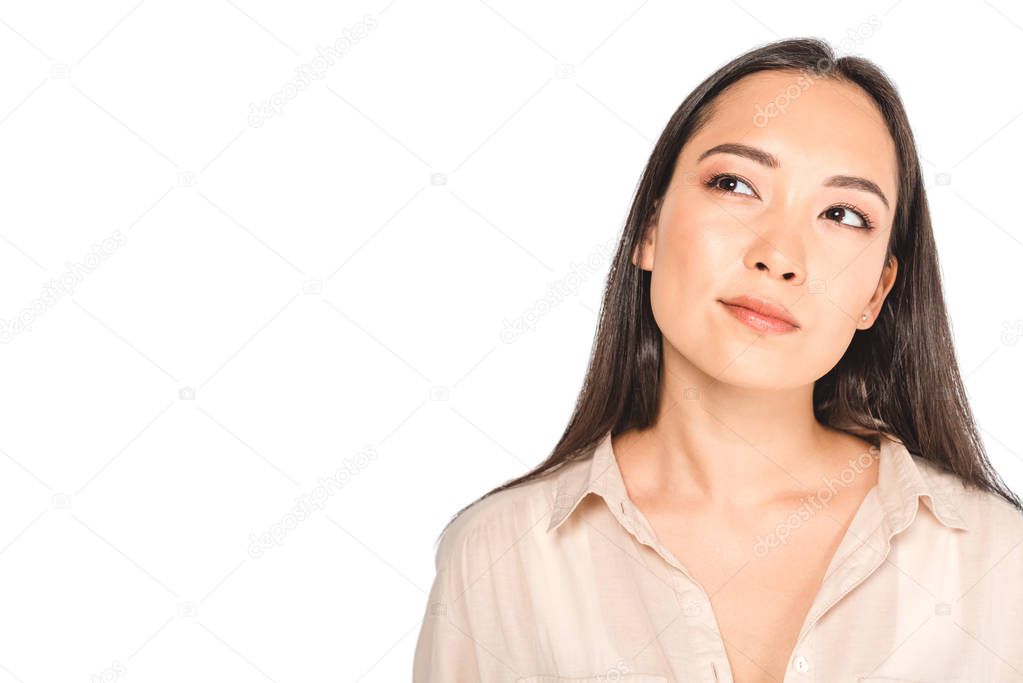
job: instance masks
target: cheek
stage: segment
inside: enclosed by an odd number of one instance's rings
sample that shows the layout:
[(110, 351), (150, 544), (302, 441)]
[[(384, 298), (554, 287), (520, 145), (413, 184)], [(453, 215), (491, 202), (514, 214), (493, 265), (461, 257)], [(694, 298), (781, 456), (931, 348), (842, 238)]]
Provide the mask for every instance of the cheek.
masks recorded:
[(843, 357), (857, 329), (859, 319), (876, 288), (883, 256), (884, 240), (869, 248), (854, 240), (806, 244), (807, 281), (801, 286), (802, 296), (793, 306), (794, 313), (805, 321), (804, 329), (795, 336), (757, 338), (757, 334), (737, 325), (722, 312), (716, 298), (733, 292), (727, 288), (756, 281), (764, 274), (746, 272), (743, 256), (750, 243), (749, 231), (713, 206), (702, 212), (693, 201), (686, 212), (680, 212), (659, 224), (651, 285), (651, 308), (665, 343), (713, 377), (740, 385), (777, 386), (810, 384), (828, 372)]
[(688, 327), (687, 322), (699, 325), (699, 318), (722, 292), (721, 287), (727, 280), (737, 258), (727, 236), (727, 231), (716, 224), (714, 216), (692, 211), (683, 216), (678, 216), (670, 222), (659, 226), (654, 267), (651, 277), (651, 307), (661, 330), (670, 335), (671, 331), (679, 332)]
[(880, 263), (884, 255), (872, 248), (844, 253), (837, 250), (825, 254), (817, 273), (835, 273), (830, 279), (822, 279), (811, 272), (811, 281), (807, 296), (816, 298), (814, 309), (823, 319), (823, 328), (832, 330), (835, 334), (852, 336), (878, 285), (881, 270)]
[[(806, 330), (805, 346), (808, 366), (812, 366), (817, 377), (822, 376), (841, 360), (858, 329), (863, 314), (877, 286), (883, 254), (877, 253), (871, 248), (864, 250), (860, 248), (854, 251), (834, 249), (819, 253), (809, 267), (807, 287), (804, 296), (794, 309), (797, 315), (803, 314), (810, 323)], [(827, 279), (828, 273), (835, 274)]]

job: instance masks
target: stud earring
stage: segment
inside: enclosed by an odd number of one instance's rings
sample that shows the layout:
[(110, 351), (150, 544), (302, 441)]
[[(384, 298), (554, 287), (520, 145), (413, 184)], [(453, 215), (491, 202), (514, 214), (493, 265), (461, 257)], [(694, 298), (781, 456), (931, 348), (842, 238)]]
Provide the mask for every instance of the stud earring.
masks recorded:
[(868, 317), (867, 314), (863, 314), (862, 316), (862, 320), (866, 321)]

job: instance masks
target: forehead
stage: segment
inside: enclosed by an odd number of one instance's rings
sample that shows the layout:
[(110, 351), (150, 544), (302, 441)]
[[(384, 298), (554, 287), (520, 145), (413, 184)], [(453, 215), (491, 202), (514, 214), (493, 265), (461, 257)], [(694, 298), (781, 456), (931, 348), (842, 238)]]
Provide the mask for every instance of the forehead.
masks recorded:
[(714, 100), (709, 120), (685, 146), (683, 163), (694, 164), (700, 153), (721, 142), (739, 142), (761, 148), (779, 158), (781, 173), (805, 173), (822, 177), (835, 174), (858, 175), (874, 180), (891, 198), (896, 195), (898, 168), (896, 148), (880, 110), (870, 96), (856, 84), (815, 77), (795, 71), (765, 71), (747, 76), (728, 87)]

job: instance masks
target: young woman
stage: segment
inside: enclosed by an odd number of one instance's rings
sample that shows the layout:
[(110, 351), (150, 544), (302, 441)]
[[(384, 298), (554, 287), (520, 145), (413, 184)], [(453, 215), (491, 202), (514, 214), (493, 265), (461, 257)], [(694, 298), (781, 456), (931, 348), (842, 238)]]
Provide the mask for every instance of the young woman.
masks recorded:
[(497, 488), (460, 511), (443, 531), (436, 557), (436, 576), (415, 651), (414, 681), (622, 682), (899, 681), (1023, 681), (1023, 517), (1020, 500), (998, 477), (983, 451), (956, 364), (921, 171), (906, 113), (893, 85), (876, 66), (856, 56), (837, 59), (825, 42), (783, 40), (743, 54), (698, 85), (669, 121), (645, 168), (610, 272), (590, 364), (573, 416), (553, 453), (534, 470)]

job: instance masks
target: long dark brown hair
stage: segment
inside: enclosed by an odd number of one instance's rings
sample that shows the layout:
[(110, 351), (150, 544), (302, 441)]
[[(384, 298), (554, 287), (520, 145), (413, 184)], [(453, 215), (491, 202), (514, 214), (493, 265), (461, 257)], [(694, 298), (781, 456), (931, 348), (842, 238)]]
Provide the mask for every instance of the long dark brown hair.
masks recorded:
[(855, 83), (868, 93), (878, 105), (894, 141), (899, 165), (898, 201), (885, 259), (895, 256), (899, 263), (896, 280), (872, 328), (857, 331), (839, 363), (815, 383), (813, 401), (816, 420), (833, 428), (874, 439), (883, 431), (897, 436), (908, 449), (958, 476), (965, 485), (1000, 495), (1022, 511), (1021, 500), (1005, 485), (988, 459), (973, 418), (955, 356), (929, 211), (914, 139), (900, 96), (884, 72), (868, 60), (853, 56), (837, 57), (829, 44), (812, 37), (771, 42), (735, 58), (703, 81), (678, 107), (656, 143), (635, 194), (607, 280), (587, 372), (571, 418), (553, 452), (534, 469), (491, 490), (456, 513), (447, 525), (473, 504), (497, 492), (540, 478), (575, 460), (586, 459), (604, 435), (651, 427), (657, 415), (662, 369), (662, 338), (650, 305), (650, 273), (633, 265), (630, 259), (668, 186), (677, 159), (684, 145), (712, 115), (715, 97), (741, 78), (760, 71), (780, 70)]

